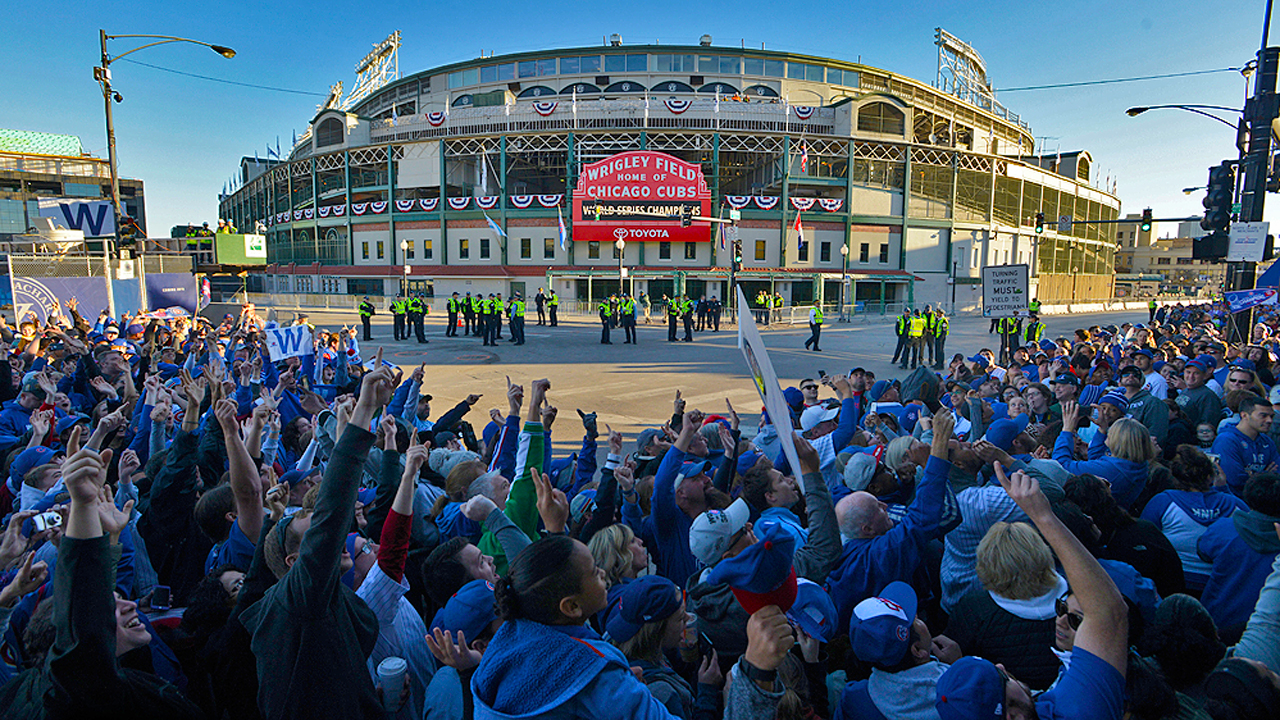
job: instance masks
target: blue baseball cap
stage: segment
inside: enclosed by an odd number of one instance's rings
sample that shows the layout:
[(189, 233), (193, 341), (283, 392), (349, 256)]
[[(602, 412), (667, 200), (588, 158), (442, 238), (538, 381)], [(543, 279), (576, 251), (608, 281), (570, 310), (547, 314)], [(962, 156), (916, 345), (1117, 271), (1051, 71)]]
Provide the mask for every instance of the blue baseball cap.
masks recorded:
[(744, 474), (754, 466), (762, 455), (760, 452), (749, 450), (739, 455), (737, 462), (737, 473)]
[(1186, 364), (1187, 367), (1194, 367), (1204, 372), (1211, 372), (1216, 366), (1216, 361), (1210, 356), (1202, 355), (1190, 360)]
[(311, 476), (320, 472), (320, 468), (317, 466), (305, 471), (296, 468), (285, 473), (279, 478), (280, 484), (290, 487), (295, 484)]
[(872, 388), (866, 392), (867, 398), (873, 402), (878, 402), (885, 392), (893, 386), (892, 382), (888, 380), (880, 380), (873, 384)]
[(797, 582), (797, 597), (786, 614), (789, 620), (810, 636), (825, 642), (830, 642), (834, 637), (837, 629), (838, 615), (833, 600), (823, 587), (807, 579), (799, 578)]
[(360, 488), (357, 493), (357, 501), (364, 505), (369, 505), (374, 502), (376, 495), (376, 489), (372, 488)]
[(27, 473), (32, 469), (51, 462), (60, 454), (52, 448), (42, 446), (24, 449), (12, 462), (10, 466), (10, 478), (20, 484)]
[(986, 357), (980, 354), (976, 354), (968, 358), (968, 361), (976, 364), (983, 368), (989, 367), (990, 363)]
[(855, 606), (850, 618), (850, 639), (853, 652), (861, 661), (880, 666), (892, 666), (898, 664), (906, 654), (911, 641), (911, 628), (916, 618), (918, 603), (916, 593), (910, 585), (900, 581), (896, 581), (889, 584), (878, 596), (865, 599)]
[(1098, 401), (1099, 404), (1109, 404), (1115, 406), (1122, 412), (1127, 412), (1129, 404), (1127, 399), (1123, 391), (1111, 390), (1104, 394)]
[(594, 511), (596, 504), (595, 499), (598, 492), (594, 489), (587, 489), (579, 492), (573, 499), (570, 504), (570, 510), (571, 518), (573, 523), (580, 523), (587, 511)]
[(1011, 450), (1013, 440), (1026, 429), (1030, 419), (1025, 413), (1013, 419), (1005, 418), (994, 420), (988, 428), (984, 436), (986, 440), (1007, 453)]
[(1051, 384), (1067, 384), (1077, 386), (1081, 385), (1079, 379), (1075, 374), (1068, 372), (1058, 373), (1051, 381)]
[(1250, 371), (1256, 371), (1256, 366), (1254, 362), (1245, 358), (1240, 358), (1233, 360), (1228, 367), (1237, 368)]
[(794, 410), (798, 410), (804, 406), (804, 397), (802, 391), (794, 387), (788, 387), (783, 392), (784, 399), (787, 405)]
[(756, 542), (734, 557), (719, 562), (712, 570), (706, 581), (711, 584), (727, 584), (749, 615), (768, 605), (776, 605), (785, 612), (791, 607), (797, 597), (797, 582), (792, 563), (796, 548), (796, 538), (779, 524), (772, 524), (763, 528)]
[(57, 421), (55, 428), (56, 434), (60, 435), (67, 430), (79, 423), (83, 422), (87, 423), (90, 419), (82, 415), (73, 414), (62, 418)]
[(1133, 353), (1135, 355), (1142, 355), (1150, 359), (1154, 359), (1154, 352), (1148, 348), (1144, 347), (1134, 350)]
[(683, 463), (675, 482), (675, 489), (678, 489), (684, 480), (690, 478), (703, 474), (711, 467), (711, 463), (704, 460), (697, 460)]
[(664, 621), (679, 610), (682, 600), (682, 593), (669, 579), (655, 575), (645, 575), (625, 584), (608, 610), (605, 628), (611, 641), (621, 643), (633, 638), (647, 623)]
[(1058, 346), (1050, 340), (1045, 339), (1040, 341), (1039, 345), (1041, 349), (1047, 352), (1056, 348)]
[(468, 643), (480, 636), (497, 618), (494, 608), (494, 585), (487, 580), (472, 580), (459, 589), (434, 616), (430, 626), (432, 630), (437, 628), (447, 632), (463, 632)]
[(936, 688), (936, 708), (941, 720), (980, 720), (1003, 717), (1005, 696), (1004, 681), (995, 665), (987, 660), (967, 655), (956, 662), (939, 678)]

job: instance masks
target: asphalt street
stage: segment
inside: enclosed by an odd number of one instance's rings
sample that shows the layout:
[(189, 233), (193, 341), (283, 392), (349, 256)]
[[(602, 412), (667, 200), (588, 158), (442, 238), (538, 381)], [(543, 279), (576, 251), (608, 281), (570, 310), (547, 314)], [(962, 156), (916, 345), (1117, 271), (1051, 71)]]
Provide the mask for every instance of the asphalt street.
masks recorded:
[[(485, 395), (469, 419), (480, 428), (490, 407), (505, 408), (506, 377), (528, 387), (530, 380), (546, 377), (553, 383), (548, 397), (560, 412), (552, 433), (557, 456), (580, 445), (580, 424), (575, 409), (598, 412), (601, 432), (607, 423), (631, 441), (642, 428), (658, 425), (671, 415), (674, 396), (679, 389), (689, 405), (710, 413), (724, 413), (726, 398), (738, 409), (746, 435), (753, 435), (761, 406), (737, 343), (737, 326), (722, 323), (720, 332), (695, 332), (693, 343), (668, 343), (666, 326), (639, 324), (637, 345), (624, 345), (621, 328), (612, 331), (612, 345), (600, 345), (600, 324), (582, 318), (562, 319), (558, 327), (538, 326), (532, 311), (524, 346), (513, 346), (507, 327), (498, 347), (483, 347), (478, 337), (445, 337), (445, 317), (432, 315), (425, 324), (427, 345), (411, 340), (394, 342), (390, 316), (374, 316), (372, 342), (361, 342), (362, 355), (367, 359), (383, 346), (385, 359), (403, 367), (407, 373), (420, 363), (427, 363), (425, 387), (434, 397), (431, 414), (436, 417), (472, 392)], [(889, 362), (896, 343), (892, 317), (850, 323), (828, 322), (821, 335), (822, 352), (805, 351), (803, 344), (810, 334), (807, 326), (769, 326), (762, 334), (783, 387), (822, 371), (835, 375), (863, 365), (881, 378), (907, 375)], [(972, 354), (985, 346), (998, 350), (998, 338), (987, 333), (991, 321), (978, 317), (951, 318), (947, 353)], [(1088, 325), (1147, 321), (1146, 312), (1047, 316), (1044, 338), (1056, 338)], [(354, 313), (309, 312), (312, 324), (330, 330), (359, 321)]]

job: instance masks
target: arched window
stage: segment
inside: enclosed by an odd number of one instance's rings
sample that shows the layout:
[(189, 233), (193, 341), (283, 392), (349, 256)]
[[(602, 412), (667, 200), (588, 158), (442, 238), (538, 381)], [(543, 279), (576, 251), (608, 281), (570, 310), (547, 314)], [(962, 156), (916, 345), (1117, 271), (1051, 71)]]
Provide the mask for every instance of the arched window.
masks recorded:
[(469, 107), (473, 106), (474, 102), (473, 96), (469, 94), (463, 94), (455, 99), (452, 104), (453, 107)]
[(1082, 154), (1077, 157), (1077, 162), (1076, 175), (1078, 180), (1088, 183), (1090, 176), (1091, 164), (1089, 158)]
[(743, 92), (747, 96), (767, 97), (774, 98), (779, 97), (779, 93), (772, 88), (761, 84), (757, 84), (746, 87)]
[(604, 93), (643, 93), (646, 89), (644, 85), (634, 81), (620, 81), (612, 84), (605, 88)]
[(694, 92), (694, 88), (684, 82), (676, 81), (664, 81), (652, 86), (651, 91), (655, 93), (690, 93)]
[(571, 95), (575, 94), (579, 95), (599, 93), (600, 89), (595, 85), (588, 83), (574, 83), (563, 88), (560, 92), (561, 95)]
[(325, 147), (335, 145), (342, 144), (344, 140), (344, 129), (342, 121), (336, 117), (330, 117), (322, 120), (316, 131), (316, 143), (317, 147)]
[(542, 85), (537, 85), (525, 89), (519, 93), (518, 98), (533, 98), (553, 96), (557, 94), (555, 90), (549, 87)]
[(714, 82), (702, 86), (698, 91), (700, 93), (717, 94), (724, 96), (731, 96), (737, 94), (739, 90), (731, 85), (721, 82)]
[(858, 112), (858, 131), (896, 135), (903, 135), (905, 127), (905, 116), (903, 112), (890, 104), (883, 102), (874, 102), (860, 108)]

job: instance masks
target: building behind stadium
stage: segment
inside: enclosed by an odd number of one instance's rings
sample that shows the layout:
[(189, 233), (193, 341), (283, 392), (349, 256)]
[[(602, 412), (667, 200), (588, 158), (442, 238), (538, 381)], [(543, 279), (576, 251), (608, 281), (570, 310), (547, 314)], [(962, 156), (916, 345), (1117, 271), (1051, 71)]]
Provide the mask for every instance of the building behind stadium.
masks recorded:
[[(455, 292), (531, 292), (550, 286), (567, 300), (597, 298), (618, 290), (620, 266), (626, 266), (626, 288), (658, 298), (675, 293), (727, 297), (731, 274), (749, 298), (765, 288), (793, 303), (836, 303), (847, 276), (845, 298), (873, 310), (883, 303), (975, 305), (983, 265), (1028, 263), (1041, 302), (1113, 296), (1115, 227), (1120, 201), (1094, 177), (1088, 151), (1044, 153), (1027, 123), (995, 100), (978, 53), (941, 29), (937, 34), (939, 73), (934, 85), (860, 63), (770, 50), (714, 46), (706, 35), (697, 46), (626, 45), (615, 35), (601, 46), (482, 57), (395, 78), (397, 32), (357, 66), (363, 80), (344, 102), (339, 84), (296, 142), (275, 157), (242, 159), (239, 189), (220, 197), (220, 213), (241, 228), (266, 226), (268, 270), (248, 288), (259, 292), (392, 296), (406, 288), (440, 298)], [(632, 206), (625, 197), (582, 197), (583, 170), (614, 157), (663, 161), (701, 171), (702, 197)], [(646, 165), (604, 162), (615, 181)], [(681, 225), (680, 211), (734, 222)], [(368, 82), (376, 69), (388, 80)]]

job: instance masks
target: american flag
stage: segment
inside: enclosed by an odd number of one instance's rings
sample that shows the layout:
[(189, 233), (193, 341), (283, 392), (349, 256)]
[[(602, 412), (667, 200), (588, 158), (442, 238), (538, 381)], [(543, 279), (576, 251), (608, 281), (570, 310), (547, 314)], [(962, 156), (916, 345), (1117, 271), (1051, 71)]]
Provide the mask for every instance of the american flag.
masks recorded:
[(802, 173), (807, 173), (807, 166), (809, 157), (807, 147), (807, 142), (802, 142), (800, 157), (800, 168)]
[(558, 216), (559, 222), (558, 221), (559, 244), (562, 251), (566, 249), (567, 234), (562, 211), (558, 209)]
[(801, 217), (801, 213), (797, 211), (797, 216), (794, 223), (793, 228), (797, 234), (797, 249), (804, 247), (804, 237)]

